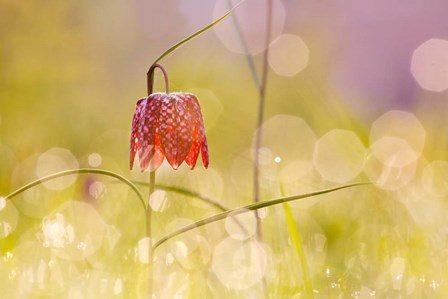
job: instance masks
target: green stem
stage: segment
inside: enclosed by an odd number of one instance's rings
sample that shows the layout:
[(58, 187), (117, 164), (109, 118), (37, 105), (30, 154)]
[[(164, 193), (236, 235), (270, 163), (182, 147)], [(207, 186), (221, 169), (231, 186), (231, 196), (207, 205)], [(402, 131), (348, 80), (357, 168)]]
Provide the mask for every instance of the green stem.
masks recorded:
[(154, 76), (154, 72), (156, 68), (159, 68), (162, 72), (164, 76), (165, 86), (166, 92), (168, 95), (169, 91), (168, 76), (166, 71), (162, 65), (155, 63), (150, 67), (150, 68), (147, 73), (147, 91), (148, 95), (152, 94), (153, 90)]
[(314, 298), (313, 290), (310, 277), (308, 266), (302, 245), (303, 243), (295, 223), (294, 218), (289, 205), (287, 202), (283, 203), (287, 224), (288, 230), (301, 264), (306, 295), (306, 298)]
[(136, 186), (130, 181), (124, 177), (120, 175), (113, 172), (99, 169), (81, 168), (79, 169), (75, 169), (58, 172), (38, 179), (27, 184), (14, 191), (5, 197), (5, 198), (10, 200), (20, 194), (27, 190), (36, 186), (46, 181), (52, 180), (61, 177), (69, 175), (90, 173), (103, 175), (115, 178), (125, 183), (135, 192), (139, 199), (144, 209), (146, 209), (146, 204), (144, 200), (142, 195)]
[(224, 219), (230, 214), (235, 215), (235, 216), (241, 214), (278, 204), (282, 203), (316, 196), (332, 192), (339, 190), (358, 186), (367, 185), (371, 185), (371, 182), (363, 182), (359, 183), (354, 183), (340, 186), (324, 190), (312, 192), (310, 193), (279, 198), (270, 200), (262, 201), (233, 209), (220, 213), (198, 221), (192, 224), (186, 226), (167, 235), (156, 242), (153, 246), (153, 252), (161, 245), (167, 241), (179, 235), (194, 229), (205, 225), (211, 223)]
[[(305, 289), (306, 297), (312, 299), (314, 298), (314, 294), (310, 276), (308, 264), (306, 258), (303, 247), (303, 243), (292, 213), (290, 206), (286, 201), (283, 204), (285, 212), (286, 221), (289, 234), (294, 246), (300, 262), (302, 270), (303, 278)], [(282, 182), (280, 182), (280, 191), (282, 196), (286, 196), (285, 195), (284, 187)]]
[[(271, 36), (272, 10), (272, 0), (267, 0), (267, 15), (266, 17), (267, 21), (266, 25), (265, 46), (265, 50), (263, 54), (263, 61), (262, 70), (261, 83), (259, 87), (259, 105), (257, 121), (257, 127), (255, 139), (255, 148), (254, 167), (253, 171), (254, 175), (254, 203), (258, 202), (260, 198), (260, 180), (259, 157), (259, 151), (261, 146), (262, 140), (262, 123), (263, 125), (265, 107), (266, 97), (267, 78), (268, 72), (268, 63), (269, 43)], [(257, 235), (261, 240), (261, 222), (257, 213)]]
[(149, 298), (152, 298), (153, 294), (153, 274), (154, 274), (152, 265), (153, 259), (152, 238), (151, 223), (152, 209), (150, 205), (150, 203), (151, 197), (154, 192), (155, 188), (155, 170), (150, 172), (149, 183), (149, 194), (148, 201), (145, 214), (146, 218), (145, 217), (146, 223), (146, 236), (148, 239), (150, 243), (149, 242), (150, 245), (148, 253), (149, 269), (149, 279), (148, 284), (149, 294)]

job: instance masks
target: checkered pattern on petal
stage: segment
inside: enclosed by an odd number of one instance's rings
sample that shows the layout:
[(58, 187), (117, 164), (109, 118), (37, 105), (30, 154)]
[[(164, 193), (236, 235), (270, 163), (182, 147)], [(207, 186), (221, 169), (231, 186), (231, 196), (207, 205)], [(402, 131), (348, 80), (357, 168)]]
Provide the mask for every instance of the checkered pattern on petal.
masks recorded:
[(155, 93), (138, 101), (133, 120), (131, 138), (131, 147), (130, 151), (131, 159), (130, 163), (132, 169), (136, 153), (138, 152), (141, 170), (144, 171), (149, 168), (152, 171), (158, 168), (162, 163), (165, 157), (173, 169), (177, 169), (184, 160), (191, 169), (194, 168), (200, 151), (201, 152), (203, 164), (207, 168), (209, 162), (207, 142), (203, 122), (202, 115), (198, 101), (194, 95), (186, 93), (174, 93), (170, 94), (162, 93)]
[(147, 97), (143, 107), (142, 108), (140, 120), (138, 127), (138, 139), (140, 140), (139, 145), (138, 151), (141, 171), (145, 171), (149, 167), (151, 159), (153, 158), (155, 151), (155, 137), (158, 120), (158, 116), (160, 107), (160, 94), (153, 94)]
[(138, 131), (138, 127), (140, 122), (141, 112), (144, 105), (144, 100), (145, 102), (146, 98), (142, 98), (137, 102), (134, 115), (133, 118), (132, 124), (132, 128), (130, 142), (130, 169), (132, 170), (133, 167), (136, 154), (139, 147)]
[[(201, 151), (202, 161), (205, 168), (207, 168), (209, 163), (208, 148), (203, 120), (203, 119), (199, 103), (196, 97), (192, 94), (185, 94), (186, 101), (188, 102), (189, 111), (191, 113), (194, 126), (193, 143), (192, 147), (188, 156), (186, 160), (187, 164), (193, 169), (199, 153), (199, 149)], [(194, 160), (194, 164), (192, 164), (193, 158)]]
[(171, 95), (163, 99), (162, 105), (160, 110), (159, 123), (159, 134), (163, 150), (166, 158), (170, 165), (176, 170), (184, 160), (188, 153), (192, 142), (192, 127), (191, 117), (185, 104), (182, 98), (176, 95), (172, 94)]
[(149, 166), (150, 167), (150, 171), (153, 171), (157, 169), (163, 162), (165, 157), (163, 151), (161, 144), (159, 135), (157, 131), (156, 130), (155, 141), (155, 150), (153, 158), (152, 162), (151, 160)]

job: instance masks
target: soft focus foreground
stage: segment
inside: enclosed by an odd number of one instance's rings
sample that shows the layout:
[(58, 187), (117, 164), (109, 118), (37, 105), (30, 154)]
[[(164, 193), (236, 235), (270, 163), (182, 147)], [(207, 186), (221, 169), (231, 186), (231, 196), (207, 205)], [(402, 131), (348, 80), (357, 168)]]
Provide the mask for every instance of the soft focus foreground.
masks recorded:
[[(266, 111), (260, 155), (261, 191), (262, 200), (309, 192), (357, 181), (373, 181), (376, 186), (363, 186), (289, 203), (301, 238), (315, 298), (445, 298), (448, 294), (447, 251), (448, 137), (448, 67), (447, 2), (417, 0), (403, 6), (383, 0), (370, 3), (334, 1), (330, 2), (273, 0), (272, 40), (268, 56), (269, 70)], [(4, 298), (144, 298), (148, 279), (147, 240), (144, 236), (144, 211), (130, 187), (116, 180), (95, 174), (77, 174), (48, 181), (9, 201), (4, 196), (31, 181), (54, 172), (81, 167), (99, 168), (113, 171), (139, 182), (148, 182), (148, 175), (128, 170), (129, 133), (136, 100), (145, 95), (145, 74), (152, 61), (164, 50), (223, 14), (229, 8), (226, 0), (118, 1), (45, 3), (4, 0), (0, 2), (0, 78), (0, 289)], [(185, 164), (174, 172), (165, 161), (157, 173), (158, 184), (178, 186), (203, 194), (230, 209), (252, 203), (255, 124), (258, 106), (257, 90), (232, 16), (165, 59), (172, 89), (196, 94), (200, 98), (212, 163), (207, 171), (198, 166), (193, 172)], [(283, 208), (276, 206), (257, 211), (262, 220), (262, 240), (256, 240), (256, 219), (253, 212), (235, 216), (185, 233), (163, 244), (154, 253), (154, 292), (158, 298), (263, 298), (305, 298), (303, 270), (289, 234)], [(154, 213), (153, 240), (220, 211), (196, 198), (158, 189), (149, 200)], [(259, 73), (264, 47), (265, 1), (247, 0), (235, 14)], [(162, 77), (156, 74), (156, 91), (163, 91)]]

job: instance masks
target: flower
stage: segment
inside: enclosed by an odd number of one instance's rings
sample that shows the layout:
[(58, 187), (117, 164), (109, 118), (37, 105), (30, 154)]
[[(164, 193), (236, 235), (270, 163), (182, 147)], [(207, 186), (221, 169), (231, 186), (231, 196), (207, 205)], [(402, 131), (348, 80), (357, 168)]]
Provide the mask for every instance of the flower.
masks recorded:
[(173, 169), (177, 169), (184, 160), (191, 169), (194, 169), (200, 150), (204, 167), (207, 168), (209, 163), (208, 149), (202, 115), (199, 103), (195, 95), (188, 93), (152, 93), (148, 97), (142, 98), (137, 102), (132, 124), (132, 128), (130, 144), (130, 168), (133, 169), (134, 161), (137, 151), (139, 157), (141, 172), (145, 171), (148, 167), (152, 170), (157, 169), (162, 163), (165, 157)]

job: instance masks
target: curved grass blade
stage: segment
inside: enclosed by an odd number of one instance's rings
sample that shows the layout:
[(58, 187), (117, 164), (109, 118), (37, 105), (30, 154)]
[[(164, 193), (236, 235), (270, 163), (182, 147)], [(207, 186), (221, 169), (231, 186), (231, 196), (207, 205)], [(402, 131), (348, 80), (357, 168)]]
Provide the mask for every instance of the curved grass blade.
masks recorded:
[[(222, 211), (225, 211), (229, 209), (227, 208), (221, 204), (216, 200), (209, 197), (200, 193), (187, 189), (181, 187), (156, 184), (155, 187), (156, 189), (165, 191), (178, 193), (186, 196), (196, 198), (209, 204)], [(148, 187), (150, 183), (137, 181), (132, 181), (134, 184)]]
[(145, 202), (141, 193), (135, 185), (131, 181), (120, 175), (116, 173), (109, 171), (99, 169), (82, 168), (78, 169), (75, 169), (58, 172), (38, 179), (25, 185), (9, 194), (4, 198), (10, 200), (16, 196), (27, 190), (44, 182), (68, 175), (90, 173), (103, 175), (115, 178), (121, 181), (126, 184), (135, 192), (144, 208), (146, 210)]
[(245, 0), (242, 0), (221, 17), (205, 27), (176, 44), (169, 48), (154, 61), (153, 65), (157, 63), (162, 59), (168, 55), (187, 42), (191, 40), (209, 29), (213, 27), (219, 23), (234, 11), (238, 6), (242, 4)]
[(161, 245), (167, 241), (181, 234), (210, 223), (225, 219), (231, 212), (233, 216), (251, 211), (275, 205), (282, 203), (316, 196), (340, 190), (358, 186), (367, 185), (371, 185), (371, 182), (359, 182), (361, 183), (356, 183), (344, 185), (332, 188), (314, 192), (303, 194), (269, 200), (262, 201), (226, 211), (204, 219), (198, 221), (192, 224), (186, 226), (167, 235), (156, 242), (153, 246), (153, 250), (154, 250)]
[[(225, 211), (230, 210), (224, 206), (217, 201), (207, 196), (194, 191), (189, 190), (184, 188), (173, 186), (169, 186), (157, 184), (156, 183), (155, 188), (157, 189), (180, 194), (194, 198), (198, 199), (211, 205), (218, 209), (218, 210)], [(235, 222), (242, 230), (245, 234), (247, 231), (246, 229), (243, 225), (239, 220), (232, 215), (231, 217)], [(132, 182), (135, 184), (149, 187), (149, 183), (145, 182)]]

